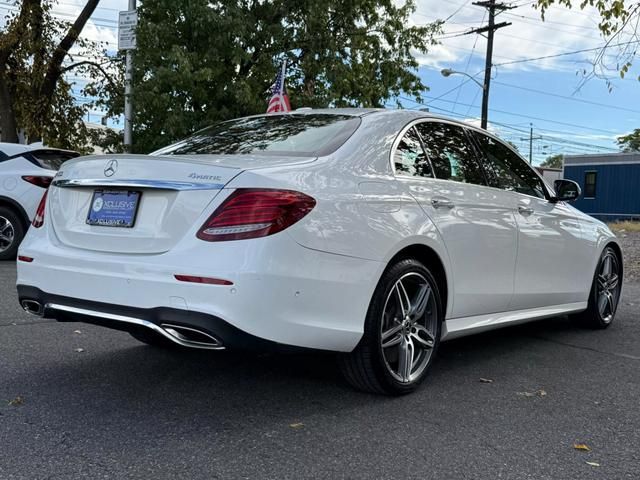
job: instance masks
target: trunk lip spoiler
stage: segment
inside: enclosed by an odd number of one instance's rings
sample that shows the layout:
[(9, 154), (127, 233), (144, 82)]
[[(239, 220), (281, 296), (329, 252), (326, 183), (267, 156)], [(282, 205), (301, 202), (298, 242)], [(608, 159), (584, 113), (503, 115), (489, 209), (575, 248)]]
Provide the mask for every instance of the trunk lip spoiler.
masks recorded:
[(187, 190), (220, 190), (224, 188), (225, 184), (221, 183), (203, 183), (163, 180), (127, 179), (54, 179), (51, 185), (61, 188), (101, 187), (145, 188), (151, 189), (174, 190), (178, 191)]

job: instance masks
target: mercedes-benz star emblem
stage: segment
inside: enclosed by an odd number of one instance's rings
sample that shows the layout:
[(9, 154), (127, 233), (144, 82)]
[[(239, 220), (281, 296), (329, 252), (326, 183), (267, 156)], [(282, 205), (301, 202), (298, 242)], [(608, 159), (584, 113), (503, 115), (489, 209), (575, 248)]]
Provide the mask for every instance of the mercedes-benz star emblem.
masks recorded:
[(118, 166), (118, 161), (114, 159), (108, 162), (104, 170), (104, 174), (106, 177), (110, 177), (114, 175), (116, 173)]

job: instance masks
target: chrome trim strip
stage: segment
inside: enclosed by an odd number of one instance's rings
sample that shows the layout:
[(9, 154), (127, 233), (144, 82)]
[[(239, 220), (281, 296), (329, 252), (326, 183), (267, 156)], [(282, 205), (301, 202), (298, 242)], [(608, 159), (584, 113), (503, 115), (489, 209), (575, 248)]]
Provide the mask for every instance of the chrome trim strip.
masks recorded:
[(182, 346), (193, 348), (197, 348), (215, 350), (222, 350), (226, 348), (219, 344), (214, 346), (212, 345), (201, 344), (200, 342), (192, 342), (183, 340), (167, 332), (162, 328), (151, 322), (138, 318), (114, 314), (51, 303), (47, 303), (44, 308), (45, 316), (48, 310), (67, 312), (99, 318), (132, 324), (148, 328), (163, 336), (173, 342)]
[(87, 187), (115, 187), (138, 188), (145, 188), (182, 191), (183, 190), (221, 190), (225, 185), (221, 183), (200, 183), (176, 181), (155, 180), (135, 179), (55, 179), (51, 184), (60, 188)]

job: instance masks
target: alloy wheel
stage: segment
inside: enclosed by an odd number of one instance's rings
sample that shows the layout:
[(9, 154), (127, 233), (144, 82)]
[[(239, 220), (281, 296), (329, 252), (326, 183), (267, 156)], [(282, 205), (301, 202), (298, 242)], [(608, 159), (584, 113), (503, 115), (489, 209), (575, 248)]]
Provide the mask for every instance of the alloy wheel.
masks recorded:
[(0, 216), (0, 252), (3, 252), (7, 250), (13, 245), (15, 234), (15, 230), (13, 225), (10, 220), (3, 216)]
[(619, 278), (619, 262), (617, 257), (612, 250), (608, 250), (602, 260), (597, 278), (597, 287), (596, 291), (597, 307), (603, 322), (607, 323), (611, 322), (616, 311), (620, 291)]
[(438, 321), (434, 290), (427, 279), (418, 272), (409, 272), (398, 279), (390, 290), (384, 305), (381, 327), (381, 344), (384, 360), (388, 370), (394, 378), (403, 383), (409, 383), (418, 378), (428, 365), (433, 353)]

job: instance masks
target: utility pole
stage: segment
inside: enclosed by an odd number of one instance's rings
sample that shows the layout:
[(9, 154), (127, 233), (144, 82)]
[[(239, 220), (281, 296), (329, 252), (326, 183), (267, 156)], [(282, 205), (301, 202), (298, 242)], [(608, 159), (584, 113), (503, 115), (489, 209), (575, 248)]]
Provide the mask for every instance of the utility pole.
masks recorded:
[[(530, 122), (530, 135), (528, 139), (529, 141), (529, 161), (532, 166), (532, 158), (533, 144), (533, 140), (537, 140), (542, 139), (542, 136), (534, 136), (533, 133), (533, 126)], [(521, 142), (527, 140), (527, 138), (520, 138)]]
[(488, 10), (489, 18), (487, 26), (474, 29), (468, 32), (469, 34), (474, 33), (482, 34), (487, 31), (487, 47), (485, 63), (485, 73), (483, 87), (483, 92), (481, 116), (481, 128), (487, 129), (489, 95), (492, 61), (494, 33), (497, 29), (511, 25), (511, 22), (507, 22), (495, 23), (496, 12), (501, 12), (515, 7), (499, 3), (494, 0), (481, 1), (474, 2), (473, 5), (484, 7)]
[(133, 52), (136, 46), (135, 29), (137, 25), (136, 0), (129, 0), (128, 5), (128, 11), (119, 13), (118, 48), (120, 50), (126, 50), (125, 75), (125, 80), (124, 115), (125, 119), (124, 126), (124, 147), (126, 152), (131, 152), (132, 146), (132, 124), (133, 110), (131, 98), (132, 94), (133, 58)]

